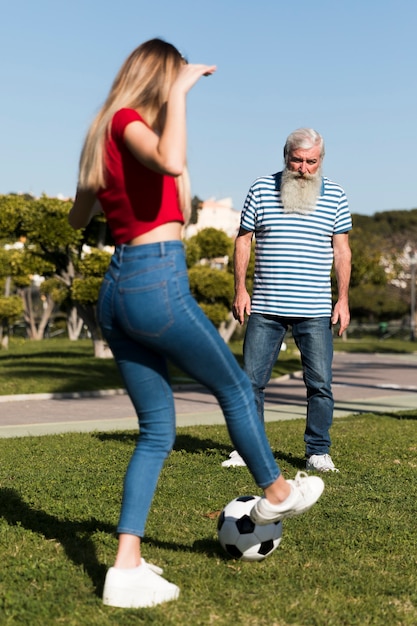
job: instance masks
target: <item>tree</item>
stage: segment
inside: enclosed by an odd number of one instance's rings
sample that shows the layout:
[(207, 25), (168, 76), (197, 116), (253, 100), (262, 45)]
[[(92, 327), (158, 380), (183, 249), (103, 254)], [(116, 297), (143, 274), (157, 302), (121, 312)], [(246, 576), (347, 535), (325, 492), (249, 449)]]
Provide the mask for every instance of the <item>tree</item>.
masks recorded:
[(186, 241), (186, 256), (191, 292), (205, 313), (217, 328), (225, 341), (229, 341), (237, 325), (231, 313), (234, 289), (232, 271), (230, 260), (233, 250), (233, 241), (224, 231), (213, 228), (205, 228)]
[[(357, 216), (353, 215), (353, 228), (350, 234), (350, 245), (352, 253), (352, 268), (350, 286), (350, 308), (352, 317), (360, 320), (369, 319), (367, 320), (379, 319), (383, 309), (382, 305), (383, 295), (387, 290), (388, 277), (382, 263), (382, 249), (383, 243), (380, 235), (375, 234), (371, 228), (372, 220), (367, 216)], [(333, 273), (332, 287), (334, 301), (337, 297), (337, 284)], [(388, 308), (383, 312), (388, 314)]]
[(2, 348), (8, 348), (9, 328), (23, 313), (23, 304), (21, 298), (16, 295), (12, 295), (12, 276), (16, 264), (13, 262), (13, 258), (16, 254), (16, 251), (6, 244), (0, 248), (0, 344)]
[[(21, 298), (23, 306), (22, 310), (27, 329), (28, 335), (33, 338), (41, 338), (43, 334), (42, 330), (47, 322), (47, 313), (42, 306), (36, 306), (34, 301), (39, 294), (39, 290), (32, 278), (53, 268), (43, 257), (33, 257), (32, 251), (27, 245), (27, 240), (23, 223), (24, 217), (27, 210), (27, 203), (34, 200), (29, 196), (0, 196), (0, 228), (2, 235), (2, 246), (0, 254), (0, 280), (4, 281), (4, 298), (14, 298), (16, 294)], [(2, 333), (11, 321), (3, 317), (2, 326)], [(39, 335), (35, 320), (35, 316), (41, 317)], [(16, 307), (12, 305), (11, 310), (15, 311)], [(13, 315), (13, 321), (16, 321), (16, 315)], [(42, 313), (37, 309), (43, 309)]]
[(417, 237), (417, 210), (410, 211), (389, 211), (381, 213), (377, 213), (373, 216), (353, 215), (353, 227), (350, 237), (350, 241), (352, 252), (352, 271), (350, 293), (350, 306), (352, 317), (364, 321), (387, 321), (401, 318), (407, 313), (409, 306), (408, 294), (397, 278), (404, 274), (404, 250), (410, 237)]
[(8, 348), (9, 326), (21, 316), (23, 311), (23, 306), (21, 298), (18, 296), (0, 296), (0, 344), (2, 348)]
[[(85, 246), (95, 240), (96, 247), (103, 247), (106, 242), (102, 218), (95, 219), (86, 231), (74, 231), (68, 223), (68, 215), (72, 202), (43, 196), (39, 199), (17, 196), (0, 196), (0, 226), (4, 227), (3, 232), (12, 240), (24, 239), (24, 244), (14, 278), (16, 291), (20, 291), (24, 305), (24, 312), (31, 338), (40, 339), (53, 312), (59, 305), (67, 312), (75, 327), (80, 328), (80, 323), (74, 317), (81, 318), (88, 328), (92, 337), (96, 355), (105, 354), (104, 345), (95, 316), (95, 303), (97, 299), (100, 280), (96, 274), (97, 256), (89, 263), (85, 260), (92, 248)], [(33, 281), (29, 278), (35, 274), (40, 274), (45, 280), (34, 294)], [(101, 251), (98, 263), (102, 272), (104, 258), (109, 259), (109, 254)], [(36, 310), (34, 295), (39, 296), (38, 301), (42, 302), (42, 313)], [(83, 289), (77, 284), (76, 279), (87, 281)], [(19, 285), (19, 276), (26, 281), (26, 286)]]
[(218, 257), (231, 256), (233, 248), (233, 243), (231, 239), (224, 231), (209, 227), (198, 232), (192, 239), (194, 238), (200, 250), (200, 258), (209, 260), (210, 261)]
[(196, 265), (188, 271), (191, 292), (203, 310), (216, 327), (220, 327), (220, 325), (228, 319), (233, 301), (233, 276), (225, 270), (214, 269), (206, 266)]
[(357, 285), (350, 290), (350, 307), (353, 317), (360, 321), (369, 321), (374, 322), (379, 321), (387, 321), (400, 318), (407, 314), (410, 305), (406, 302), (404, 291), (392, 285), (380, 285), (368, 283), (369, 284)]
[(102, 280), (110, 260), (110, 253), (105, 251), (96, 249), (87, 254), (80, 262), (78, 268), (81, 277), (74, 278), (71, 288), (71, 293), (73, 301), (77, 303), (81, 315), (90, 330), (95, 347), (95, 356), (102, 358), (112, 356), (108, 347), (101, 339), (101, 332), (96, 317), (96, 305)]

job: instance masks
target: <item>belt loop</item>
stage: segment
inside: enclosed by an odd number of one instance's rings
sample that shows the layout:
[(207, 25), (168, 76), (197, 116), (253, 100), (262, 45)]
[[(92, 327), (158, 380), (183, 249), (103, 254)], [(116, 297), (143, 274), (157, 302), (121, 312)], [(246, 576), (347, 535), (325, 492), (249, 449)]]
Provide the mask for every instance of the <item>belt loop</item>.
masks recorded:
[(161, 256), (165, 256), (166, 253), (165, 248), (165, 242), (160, 242), (160, 246)]

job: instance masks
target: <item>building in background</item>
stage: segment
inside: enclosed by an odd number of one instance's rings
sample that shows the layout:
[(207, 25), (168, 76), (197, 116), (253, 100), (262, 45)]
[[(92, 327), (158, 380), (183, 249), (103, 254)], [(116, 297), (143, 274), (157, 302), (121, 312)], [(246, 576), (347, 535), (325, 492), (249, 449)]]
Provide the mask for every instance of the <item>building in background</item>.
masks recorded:
[(210, 198), (202, 202), (201, 207), (198, 211), (198, 216), (197, 223), (188, 225), (185, 230), (185, 237), (188, 238), (193, 236), (205, 228), (215, 228), (224, 231), (230, 237), (235, 238), (238, 232), (240, 221), (240, 211), (234, 210), (233, 205), (232, 198), (225, 198), (218, 201), (214, 198)]

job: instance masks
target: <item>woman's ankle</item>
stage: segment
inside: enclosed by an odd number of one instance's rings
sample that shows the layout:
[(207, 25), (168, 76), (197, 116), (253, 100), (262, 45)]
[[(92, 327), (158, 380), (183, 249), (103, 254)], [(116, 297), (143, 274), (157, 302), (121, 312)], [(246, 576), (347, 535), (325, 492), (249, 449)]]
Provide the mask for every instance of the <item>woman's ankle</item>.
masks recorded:
[(141, 565), (141, 561), (140, 538), (136, 536), (127, 534), (119, 534), (119, 541), (118, 550), (114, 565), (115, 568), (128, 569), (136, 568)]
[(288, 498), (291, 493), (291, 485), (285, 479), (281, 474), (276, 481), (267, 487), (264, 491), (265, 496), (270, 503), (274, 505), (279, 504), (283, 502)]

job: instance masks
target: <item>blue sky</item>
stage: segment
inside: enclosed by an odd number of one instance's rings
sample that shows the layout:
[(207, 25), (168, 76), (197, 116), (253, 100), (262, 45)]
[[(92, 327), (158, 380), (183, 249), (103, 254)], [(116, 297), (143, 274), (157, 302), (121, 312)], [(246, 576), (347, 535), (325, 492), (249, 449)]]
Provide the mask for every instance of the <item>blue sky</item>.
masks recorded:
[(240, 211), (249, 186), (255, 178), (282, 168), (282, 149), (288, 134), (297, 127), (312, 126), (324, 136), (326, 144), (325, 174), (345, 187), (352, 212), (369, 214), (390, 209), (417, 208), (417, 4), (414, 0), (352, 0), (348, 2), (333, 0), (282, 2), (275, 0), (147, 0), (100, 0), (15, 0), (2, 8), (2, 35), (0, 39), (0, 155), (0, 193), (23, 192), (38, 194), (74, 196), (79, 154), (85, 132), (106, 95), (118, 69), (131, 50), (147, 39), (158, 36), (175, 44), (191, 61), (218, 65), (216, 75), (202, 79), (190, 93), (188, 101), (188, 156), (193, 193), (203, 199), (232, 197), (234, 207)]

